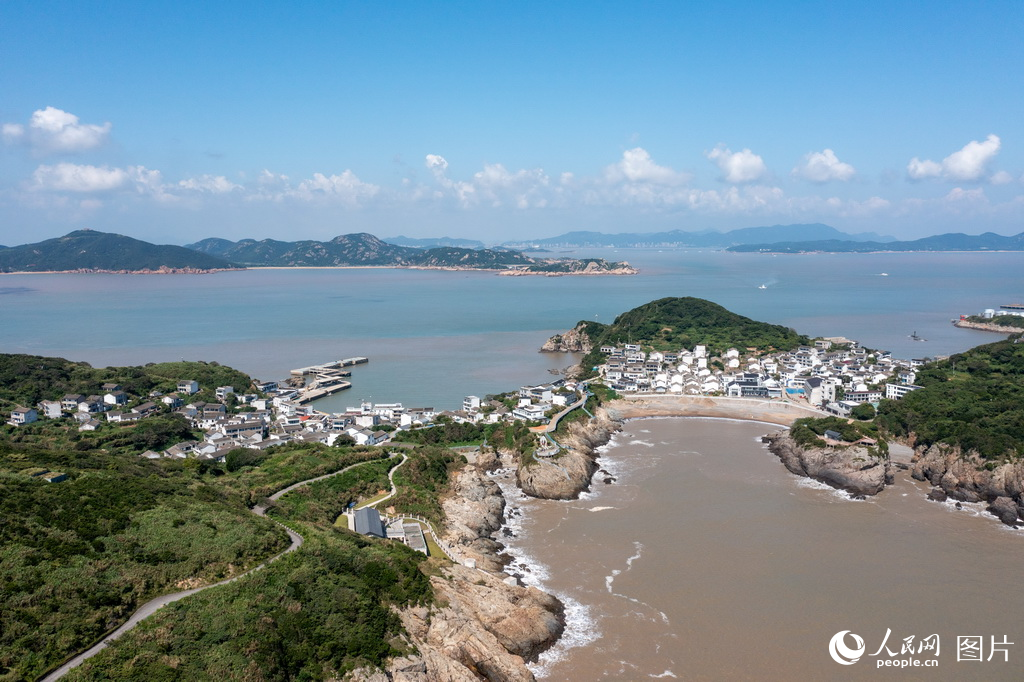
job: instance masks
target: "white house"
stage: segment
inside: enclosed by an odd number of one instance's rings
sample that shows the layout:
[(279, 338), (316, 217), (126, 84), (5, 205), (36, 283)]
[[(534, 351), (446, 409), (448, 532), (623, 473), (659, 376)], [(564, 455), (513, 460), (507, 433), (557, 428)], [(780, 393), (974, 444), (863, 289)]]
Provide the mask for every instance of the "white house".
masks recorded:
[(32, 408), (20, 407), (12, 410), (9, 423), (17, 426), (31, 423), (37, 421), (38, 415), (37, 411)]
[(191, 380), (180, 380), (177, 385), (177, 390), (179, 393), (183, 393), (187, 395), (191, 395), (199, 392), (199, 385), (197, 381)]
[(44, 417), (52, 419), (61, 418), (62, 416), (62, 405), (60, 401), (41, 401), (38, 405), (38, 410)]

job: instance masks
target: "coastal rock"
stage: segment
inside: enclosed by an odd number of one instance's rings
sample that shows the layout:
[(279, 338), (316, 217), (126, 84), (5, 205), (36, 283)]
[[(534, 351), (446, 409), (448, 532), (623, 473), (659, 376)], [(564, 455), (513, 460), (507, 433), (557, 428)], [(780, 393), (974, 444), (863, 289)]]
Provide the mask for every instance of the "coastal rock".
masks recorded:
[(431, 579), (436, 601), (435, 606), (408, 608), (398, 614), (419, 655), (393, 660), (387, 669), (388, 679), (418, 682), (478, 681), (482, 679), (497, 682), (533, 682), (535, 678), (526, 665), (561, 636), (565, 626), (564, 607), (556, 598), (536, 589), (507, 584), (500, 577), (479, 570), (453, 565)]
[(1015, 502), (1009, 497), (999, 496), (988, 505), (987, 511), (998, 517), (1005, 525), (1015, 526), (1018, 519), (1018, 508)]
[[(1015, 524), (1024, 504), (1024, 462), (1015, 461), (994, 465), (973, 452), (965, 453), (958, 448), (940, 444), (929, 447), (919, 447), (915, 453), (912, 464), (912, 475), (915, 479), (929, 482), (942, 490), (951, 498), (965, 502), (975, 502), (986, 501), (990, 503), (988, 510), (1006, 523)], [(1011, 504), (1013, 508), (1011, 519)]]
[(447, 520), (444, 540), (464, 558), (474, 559), (477, 566), (485, 570), (501, 572), (505, 565), (497, 555), (503, 548), (492, 536), (501, 529), (505, 516), (505, 500), (498, 485), (486, 475), (486, 467), (494, 468), (497, 461), (493, 455), (481, 456), (476, 465), (465, 466), (454, 478), (451, 494), (441, 501)]
[(948, 498), (947, 493), (941, 488), (936, 487), (931, 490), (927, 495), (927, 499), (934, 501), (941, 502), (945, 502)]
[(608, 441), (613, 434), (621, 425), (611, 419), (605, 410), (598, 408), (593, 419), (586, 422), (575, 422), (570, 425), (567, 434), (558, 439), (563, 449), (557, 456), (550, 458), (531, 458), (525, 462), (521, 461), (516, 473), (517, 483), (521, 490), (529, 496), (544, 499), (577, 499), (582, 492), (588, 490), (593, 475), (597, 469), (597, 449)]
[(593, 347), (592, 342), (586, 330), (586, 326), (581, 323), (574, 328), (564, 333), (553, 336), (545, 342), (541, 348), (541, 352), (585, 353), (589, 353)]
[(780, 432), (769, 436), (769, 449), (778, 456), (789, 471), (795, 474), (815, 479), (856, 496), (870, 496), (879, 493), (892, 478), (890, 462), (871, 457), (865, 448), (856, 447), (834, 448), (805, 448), (796, 443), (787, 432)]

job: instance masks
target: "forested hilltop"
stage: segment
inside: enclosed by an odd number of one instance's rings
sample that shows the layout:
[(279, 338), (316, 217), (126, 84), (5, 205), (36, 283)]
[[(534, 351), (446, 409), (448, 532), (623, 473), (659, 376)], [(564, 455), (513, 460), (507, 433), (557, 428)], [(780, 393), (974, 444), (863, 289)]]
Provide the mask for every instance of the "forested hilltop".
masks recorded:
[(757, 321), (730, 311), (724, 307), (707, 300), (693, 297), (670, 297), (653, 301), (621, 314), (609, 325), (583, 320), (576, 327), (588, 337), (590, 350), (581, 364), (587, 368), (600, 364), (605, 356), (599, 350), (604, 345), (638, 344), (648, 349), (676, 351), (682, 348), (692, 349), (696, 345), (706, 345), (710, 355), (717, 355), (732, 347), (740, 349), (755, 348), (761, 351), (788, 350), (809, 342), (808, 338), (787, 327)]

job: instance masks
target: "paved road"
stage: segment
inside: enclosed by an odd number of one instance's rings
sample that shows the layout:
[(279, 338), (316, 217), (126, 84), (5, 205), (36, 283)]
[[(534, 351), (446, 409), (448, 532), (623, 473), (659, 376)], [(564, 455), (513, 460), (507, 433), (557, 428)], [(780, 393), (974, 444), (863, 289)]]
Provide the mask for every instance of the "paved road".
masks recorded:
[[(211, 584), (187, 590), (159, 596), (143, 604), (127, 621), (96, 644), (68, 661), (63, 665), (41, 679), (41, 682), (51, 682), (59, 679), (71, 670), (109, 646), (110, 643), (135, 627), (142, 621), (158, 611), (161, 607), (207, 589), (231, 583), (264, 568), (285, 555), (296, 550), (304, 544), (303, 537), (283, 524), (274, 520), (288, 532), (291, 542), (288, 548), (253, 568), (239, 575)], [(274, 501), (289, 492), (303, 486), (341, 474), (355, 467), (375, 460), (369, 460), (351, 465), (332, 473), (305, 480), (289, 486), (271, 495), (268, 499)], [(258, 516), (266, 517), (267, 506), (258, 506), (249, 510)], [(392, 496), (395, 488), (392, 482)]]

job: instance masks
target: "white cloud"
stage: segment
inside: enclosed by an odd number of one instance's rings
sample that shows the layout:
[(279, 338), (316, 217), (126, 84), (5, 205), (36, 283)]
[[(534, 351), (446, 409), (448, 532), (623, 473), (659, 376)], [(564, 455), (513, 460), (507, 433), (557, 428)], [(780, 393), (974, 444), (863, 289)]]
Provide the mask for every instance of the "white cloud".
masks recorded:
[(55, 165), (40, 165), (33, 174), (34, 189), (58, 191), (85, 192), (98, 192), (114, 190), (122, 187), (129, 181), (129, 174), (124, 169), (65, 163), (60, 163)]
[(671, 168), (656, 164), (645, 149), (638, 147), (624, 152), (621, 160), (605, 169), (605, 176), (608, 181), (613, 182), (648, 183), (667, 186), (685, 184), (690, 180), (690, 175), (676, 171)]
[(303, 181), (293, 190), (287, 193), (291, 196), (306, 200), (322, 199), (339, 201), (352, 207), (358, 207), (361, 202), (374, 196), (381, 190), (379, 186), (363, 182), (350, 170), (346, 170), (341, 173), (328, 176), (321, 173), (315, 173), (312, 178)]
[(184, 189), (215, 194), (224, 194), (236, 190), (241, 189), (241, 186), (231, 182), (223, 176), (202, 175), (198, 177), (186, 179), (179, 182), (178, 186)]
[[(991, 134), (983, 141), (971, 141), (962, 148), (946, 157), (941, 163), (929, 160), (921, 160), (915, 157), (909, 162), (907, 169), (908, 176), (914, 180), (938, 177), (958, 181), (976, 181), (984, 178), (988, 165), (1000, 150), (1001, 142), (998, 136)], [(1002, 177), (998, 173), (991, 179), (995, 180), (996, 176)]]
[(856, 174), (853, 166), (839, 160), (832, 149), (826, 149), (821, 152), (813, 152), (806, 155), (802, 164), (793, 169), (792, 174), (815, 183), (825, 183), (831, 181), (848, 181)]
[(910, 178), (916, 180), (934, 177), (939, 177), (942, 173), (942, 164), (929, 160), (921, 160), (915, 157), (908, 163), (907, 171)]
[(767, 171), (762, 158), (746, 148), (741, 151), (734, 153), (722, 144), (706, 154), (708, 159), (716, 163), (723, 172), (723, 179), (727, 182), (735, 184), (747, 183), (755, 181), (762, 177)]
[(427, 168), (433, 171), (443, 173), (448, 168), (448, 163), (446, 159), (439, 155), (427, 154), (425, 158), (425, 164)]
[(107, 141), (112, 126), (109, 121), (101, 125), (81, 123), (77, 115), (49, 106), (33, 113), (27, 126), (15, 123), (4, 124), (2, 128), (2, 136), (7, 143), (27, 143), (36, 154), (48, 154), (68, 152), (80, 152), (99, 147)]
[(1014, 180), (1013, 176), (1009, 173), (1005, 171), (999, 171), (990, 176), (990, 182), (994, 185), (1003, 185), (1012, 183)]

